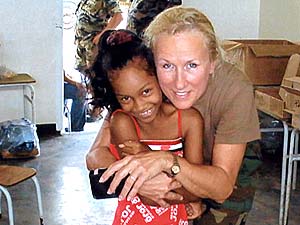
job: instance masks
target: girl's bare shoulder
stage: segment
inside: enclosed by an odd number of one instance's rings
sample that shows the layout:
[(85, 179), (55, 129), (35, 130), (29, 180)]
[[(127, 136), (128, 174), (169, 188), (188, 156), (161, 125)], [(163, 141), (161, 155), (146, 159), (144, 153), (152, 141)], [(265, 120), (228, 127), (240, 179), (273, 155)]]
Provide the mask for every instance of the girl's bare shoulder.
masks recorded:
[(124, 111), (119, 110), (115, 112), (114, 112), (110, 118), (110, 126), (112, 127), (125, 128), (130, 125), (133, 125), (133, 119), (129, 114)]

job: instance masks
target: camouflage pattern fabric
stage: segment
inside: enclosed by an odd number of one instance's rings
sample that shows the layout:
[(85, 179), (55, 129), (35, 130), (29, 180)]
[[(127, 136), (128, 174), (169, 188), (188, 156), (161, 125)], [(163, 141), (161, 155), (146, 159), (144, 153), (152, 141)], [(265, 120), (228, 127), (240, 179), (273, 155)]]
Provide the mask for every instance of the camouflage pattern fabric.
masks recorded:
[(222, 225), (245, 225), (246, 223), (246, 219), (248, 214), (247, 212), (241, 213), (239, 213), (235, 211), (227, 209), (217, 210), (211, 208), (211, 209), (200, 218), (193, 221), (193, 225), (215, 225), (213, 224)]
[(248, 143), (246, 151), (242, 165), (236, 183), (236, 187), (231, 195), (223, 204), (219, 204), (214, 202), (216, 204), (207, 204), (207, 208), (202, 217), (194, 220), (193, 223), (195, 225), (244, 225), (249, 211), (251, 210), (255, 193), (255, 187), (253, 183), (251, 175), (255, 172), (262, 163), (260, 151), (260, 145), (258, 141), (254, 141), (249, 143)]
[(88, 68), (87, 66), (93, 64), (97, 50), (95, 45), (92, 43), (94, 37), (106, 27), (110, 18), (116, 13), (121, 12), (121, 10), (118, 1), (114, 0), (81, 0), (79, 4), (75, 13), (77, 18), (75, 29), (75, 43), (76, 47), (75, 60), (75, 68), (82, 73), (85, 74)]
[(134, 32), (139, 36), (142, 37), (144, 29), (148, 26), (155, 16), (164, 10), (171, 7), (182, 4), (182, 0), (133, 0), (130, 7), (129, 12), (128, 10), (127, 29), (128, 29)]

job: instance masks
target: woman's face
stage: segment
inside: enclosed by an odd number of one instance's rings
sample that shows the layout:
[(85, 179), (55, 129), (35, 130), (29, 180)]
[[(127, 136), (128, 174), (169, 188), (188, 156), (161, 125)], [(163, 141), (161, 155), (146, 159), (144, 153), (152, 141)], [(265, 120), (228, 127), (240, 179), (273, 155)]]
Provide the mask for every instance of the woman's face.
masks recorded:
[(173, 35), (164, 33), (157, 36), (153, 46), (153, 50), (159, 83), (163, 92), (176, 107), (180, 109), (186, 109), (191, 107), (203, 94), (207, 88), (209, 76), (213, 73), (214, 69), (215, 63), (210, 61), (209, 52), (205, 44), (202, 34), (194, 31), (186, 31)]

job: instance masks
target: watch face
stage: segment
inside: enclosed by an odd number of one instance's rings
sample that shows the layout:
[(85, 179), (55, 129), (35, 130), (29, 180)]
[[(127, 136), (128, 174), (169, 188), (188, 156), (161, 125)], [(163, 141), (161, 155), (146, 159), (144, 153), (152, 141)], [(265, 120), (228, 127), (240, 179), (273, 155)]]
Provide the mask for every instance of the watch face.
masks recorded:
[(171, 170), (174, 175), (177, 175), (180, 171), (180, 166), (178, 165), (173, 165), (173, 168), (172, 166)]

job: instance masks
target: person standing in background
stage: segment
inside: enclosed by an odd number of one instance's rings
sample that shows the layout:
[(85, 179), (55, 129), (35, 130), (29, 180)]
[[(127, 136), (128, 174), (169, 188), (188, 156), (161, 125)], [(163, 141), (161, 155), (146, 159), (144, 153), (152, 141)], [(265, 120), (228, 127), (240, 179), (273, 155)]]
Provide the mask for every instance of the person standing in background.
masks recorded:
[(127, 26), (126, 28), (134, 32), (140, 37), (142, 37), (145, 29), (150, 23), (154, 18), (158, 14), (166, 9), (177, 5), (181, 5), (183, 1), (179, 0), (133, 0), (129, 9), (128, 14), (127, 22)]
[(96, 47), (99, 41), (100, 35), (106, 30), (116, 28), (120, 24), (123, 19), (121, 10), (119, 4), (118, 0), (81, 0), (79, 3), (75, 13), (77, 19), (75, 27), (75, 43), (76, 47), (75, 58), (75, 69), (84, 75), (90, 78), (90, 68), (94, 61), (97, 52)]
[(85, 96), (86, 98), (86, 88), (84, 84), (75, 80), (75, 79), (64, 71), (63, 70), (64, 76), (64, 100), (71, 99), (72, 99), (72, 103), (70, 113), (71, 111), (71, 131), (78, 132), (79, 132), (84, 130), (84, 126), (86, 122), (86, 118), (87, 106)]

